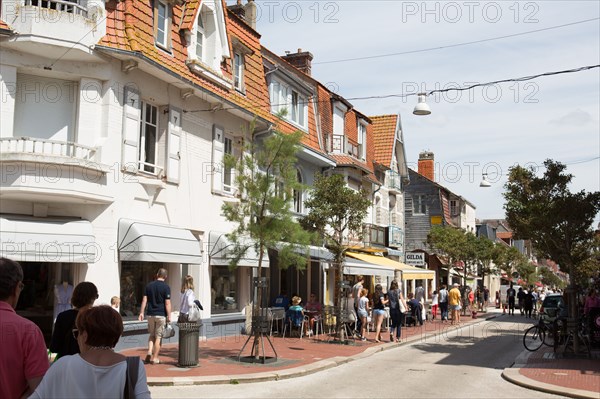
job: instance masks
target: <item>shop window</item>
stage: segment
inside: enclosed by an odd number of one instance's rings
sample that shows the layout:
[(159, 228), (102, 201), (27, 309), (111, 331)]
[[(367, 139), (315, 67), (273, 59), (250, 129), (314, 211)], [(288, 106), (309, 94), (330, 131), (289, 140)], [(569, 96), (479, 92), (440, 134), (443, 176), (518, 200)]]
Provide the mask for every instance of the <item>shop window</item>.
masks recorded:
[(235, 313), (239, 312), (239, 304), (238, 297), (239, 291), (238, 287), (239, 277), (238, 279), (239, 269), (234, 270), (230, 270), (228, 266), (212, 266), (211, 290), (212, 314)]
[(144, 294), (146, 285), (150, 282), (154, 280), (156, 273), (159, 268), (164, 267), (164, 264), (151, 262), (131, 262), (123, 261), (121, 264), (121, 274), (120, 283), (121, 291), (120, 296), (121, 300), (120, 311), (122, 316), (125, 321), (137, 320), (140, 310), (141, 301)]

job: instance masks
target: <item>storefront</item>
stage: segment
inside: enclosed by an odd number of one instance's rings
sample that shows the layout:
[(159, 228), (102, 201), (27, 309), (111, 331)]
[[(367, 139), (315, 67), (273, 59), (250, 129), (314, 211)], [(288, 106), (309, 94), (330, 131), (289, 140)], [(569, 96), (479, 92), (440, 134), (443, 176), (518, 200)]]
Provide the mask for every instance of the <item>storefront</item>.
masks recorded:
[(88, 264), (93, 264), (101, 253), (96, 244), (91, 223), (87, 220), (56, 218), (40, 218), (11, 215), (1, 215), (0, 220), (0, 256), (17, 261), (22, 265), (24, 276), (24, 287), (17, 305), (17, 313), (33, 321), (41, 328), (47, 343), (50, 339), (55, 318), (59, 312), (70, 309), (70, 298), (74, 286), (83, 280)]

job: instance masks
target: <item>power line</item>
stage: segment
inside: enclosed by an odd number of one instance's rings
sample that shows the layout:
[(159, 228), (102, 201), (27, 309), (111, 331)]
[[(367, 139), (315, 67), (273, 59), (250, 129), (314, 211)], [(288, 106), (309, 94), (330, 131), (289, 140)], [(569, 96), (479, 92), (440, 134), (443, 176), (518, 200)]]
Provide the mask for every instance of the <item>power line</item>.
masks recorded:
[[(425, 91), (425, 94), (429, 96), (435, 93), (442, 93), (452, 91), (466, 91), (474, 88), (494, 85), (502, 83), (516, 82), (520, 82), (532, 80), (542, 77), (553, 76), (562, 74), (573, 73), (599, 68), (600, 64), (596, 65), (586, 66), (572, 69), (548, 72), (523, 77), (506, 79), (474, 84), (464, 87), (455, 87)], [(400, 93), (396, 94), (380, 95), (370, 96), (343, 98), (348, 101), (363, 100), (394, 98), (404, 98), (417, 95), (419, 93)], [(278, 103), (276, 104), (270, 104), (267, 106), (255, 106), (254, 108), (289, 106), (289, 103)], [(212, 112), (217, 111), (213, 108), (208, 109), (192, 110), (183, 111), (186, 112)], [(226, 110), (237, 109), (237, 107), (221, 107), (216, 110)], [(329, 99), (317, 101), (317, 103), (326, 103), (330, 101)], [(299, 101), (298, 104), (309, 104), (311, 101)]]
[(426, 52), (463, 46), (487, 42), (525, 35), (575, 25), (599, 20), (600, 18), (590, 18), (592, 19), (583, 20), (565, 24), (518, 33), (483, 39), (479, 40), (454, 44), (444, 46), (440, 46), (416, 50), (376, 55), (371, 56), (359, 57), (328, 61), (314, 62), (311, 65), (322, 64), (327, 64), (347, 62), (381, 58)]

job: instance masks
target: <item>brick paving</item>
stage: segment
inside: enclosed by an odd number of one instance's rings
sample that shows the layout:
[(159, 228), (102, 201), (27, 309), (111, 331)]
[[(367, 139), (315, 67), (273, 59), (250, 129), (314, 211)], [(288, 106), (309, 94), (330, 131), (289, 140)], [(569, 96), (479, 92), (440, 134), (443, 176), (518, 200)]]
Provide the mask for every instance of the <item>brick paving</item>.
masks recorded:
[(554, 356), (553, 349), (549, 347), (544, 347), (532, 353), (527, 362), (518, 372), (522, 375), (536, 381), (572, 389), (584, 390), (598, 393), (598, 398), (600, 398), (600, 359), (597, 354), (591, 358), (564, 358)]

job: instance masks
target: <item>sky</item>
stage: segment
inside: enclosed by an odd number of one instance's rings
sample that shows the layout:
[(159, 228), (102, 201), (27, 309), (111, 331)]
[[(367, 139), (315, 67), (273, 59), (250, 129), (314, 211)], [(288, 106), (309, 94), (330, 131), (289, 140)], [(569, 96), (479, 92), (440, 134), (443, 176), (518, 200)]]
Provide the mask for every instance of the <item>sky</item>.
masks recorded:
[[(426, 116), (412, 115), (417, 96), (362, 99), (352, 98), (406, 94), (528, 76), (600, 64), (600, 2), (596, 1), (348, 1), (309, 1), (257, 1), (258, 11), (257, 30), (262, 36), (261, 43), (278, 55), (301, 50), (313, 53), (312, 76), (352, 103), (357, 110), (366, 115), (400, 114), (409, 166), (416, 169), (419, 152), (426, 150), (435, 153), (436, 180), (453, 192), (464, 197), (476, 206), (477, 219), (504, 218), (503, 193), (509, 167), (516, 164), (533, 166), (541, 175), (544, 160), (549, 158), (567, 164), (567, 172), (574, 175), (571, 191), (600, 191), (600, 68), (574, 73), (543, 77), (533, 80), (492, 85), (467, 91), (438, 93), (426, 98), (433, 114)], [(492, 185), (488, 188), (478, 187), (484, 171)], [(333, 62), (365, 57), (370, 59)]]

